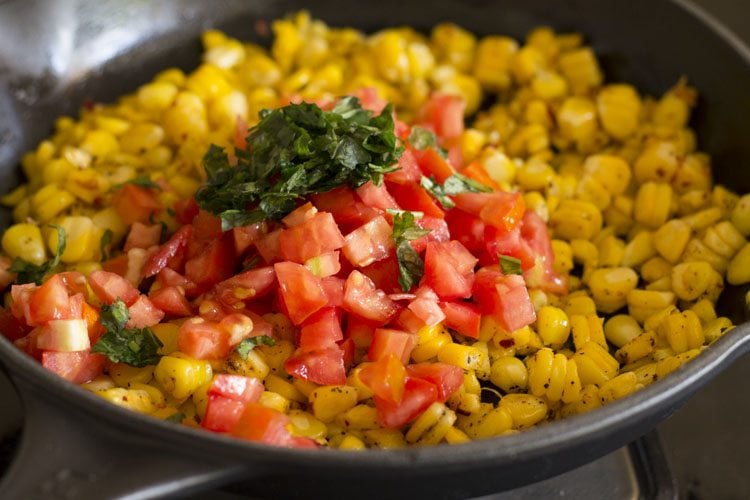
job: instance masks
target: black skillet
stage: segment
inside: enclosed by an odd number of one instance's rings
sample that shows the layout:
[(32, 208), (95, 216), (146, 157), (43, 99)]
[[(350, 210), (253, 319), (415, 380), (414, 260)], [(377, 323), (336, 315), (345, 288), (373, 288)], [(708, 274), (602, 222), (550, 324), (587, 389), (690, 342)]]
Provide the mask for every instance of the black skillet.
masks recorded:
[[(245, 39), (259, 39), (254, 29), (258, 20), (269, 20), (304, 7), (331, 24), (353, 26), (369, 31), (388, 26), (407, 25), (426, 30), (439, 21), (454, 21), (479, 34), (502, 33), (521, 39), (530, 28), (543, 24), (584, 33), (601, 58), (609, 81), (631, 81), (646, 93), (659, 95), (685, 74), (702, 94), (694, 120), (701, 147), (713, 155), (716, 179), (739, 191), (750, 191), (750, 52), (730, 33), (692, 5), (681, 1), (524, 0), (407, 2), (398, 0), (297, 2), (260, 0), (256, 1), (171, 2), (51, 1), (0, 3), (0, 190), (17, 184), (19, 155), (49, 133), (54, 116), (75, 113), (86, 98), (106, 102), (150, 79), (160, 69), (174, 64), (187, 69), (198, 64), (198, 34), (206, 27), (217, 26)], [(727, 334), (687, 366), (635, 394), (592, 413), (545, 425), (518, 435), (460, 445), (358, 453), (276, 449), (192, 430), (122, 410), (49, 373), (6, 341), (0, 338), (0, 360), (16, 385), (26, 410), (24, 428), (18, 455), (0, 485), (0, 498), (147, 498), (202, 490), (240, 480), (248, 491), (262, 497), (464, 497), (502, 490), (547, 478), (604, 455), (641, 436), (680, 407), (701, 386), (745, 352), (750, 351), (750, 324), (746, 323)], [(722, 309), (740, 323), (748, 318), (741, 290), (728, 290), (723, 300)]]

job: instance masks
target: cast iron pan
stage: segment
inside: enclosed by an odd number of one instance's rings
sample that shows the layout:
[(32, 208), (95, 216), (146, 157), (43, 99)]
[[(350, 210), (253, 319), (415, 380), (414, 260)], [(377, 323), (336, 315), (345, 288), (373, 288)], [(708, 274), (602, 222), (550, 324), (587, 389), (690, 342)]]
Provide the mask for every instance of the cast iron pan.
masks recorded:
[[(0, 190), (18, 183), (17, 165), (20, 154), (48, 134), (55, 115), (75, 113), (85, 98), (106, 102), (150, 79), (160, 69), (174, 64), (187, 69), (198, 64), (198, 33), (207, 26), (218, 26), (245, 39), (259, 38), (252, 28), (258, 19), (270, 20), (305, 6), (330, 24), (353, 26), (369, 31), (388, 26), (409, 25), (425, 30), (440, 21), (452, 20), (480, 34), (500, 33), (522, 38), (530, 28), (542, 24), (586, 34), (601, 58), (609, 81), (631, 81), (643, 91), (657, 96), (684, 74), (701, 91), (701, 101), (693, 119), (702, 148), (713, 155), (716, 179), (739, 191), (750, 191), (750, 139), (750, 52), (732, 35), (692, 5), (679, 1), (526, 0), (405, 2), (400, 0), (291, 2), (287, 1), (139, 2), (52, 1), (0, 3)], [(290, 450), (261, 446), (190, 429), (122, 410), (51, 374), (4, 339), (0, 339), (0, 360), (16, 385), (25, 407), (25, 424), (18, 454), (0, 486), (0, 498), (144, 498), (188, 492), (240, 481), (246, 490), (261, 497), (447, 497), (465, 497), (503, 490), (547, 478), (602, 456), (642, 435), (672, 413), (712, 377), (750, 348), (750, 324), (745, 323), (726, 335), (685, 367), (639, 392), (602, 409), (510, 436), (462, 445), (346, 453), (333, 450)], [(726, 291), (722, 310), (739, 322), (748, 319), (741, 290)]]

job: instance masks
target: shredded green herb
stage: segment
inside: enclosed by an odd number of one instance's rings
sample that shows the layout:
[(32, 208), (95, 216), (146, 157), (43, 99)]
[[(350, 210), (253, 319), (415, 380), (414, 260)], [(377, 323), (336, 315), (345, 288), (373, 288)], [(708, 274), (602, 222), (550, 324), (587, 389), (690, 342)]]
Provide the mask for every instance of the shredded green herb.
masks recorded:
[(521, 260), (517, 258), (505, 255), (499, 255), (499, 264), (503, 274), (509, 275), (513, 274), (520, 275), (522, 274)]
[(419, 150), (423, 150), (429, 147), (436, 147), (437, 141), (435, 134), (430, 130), (423, 127), (413, 126), (411, 130), (408, 140), (413, 147)]
[(393, 216), (393, 232), (392, 237), (396, 247), (396, 253), (399, 269), (399, 277), (398, 281), (404, 292), (408, 292), (414, 285), (420, 281), (424, 273), (424, 263), (419, 255), (409, 242), (428, 234), (431, 230), (420, 228), (415, 222), (422, 214), (406, 211), (389, 211)]
[(448, 178), (447, 178), (443, 184), (443, 189), (446, 194), (451, 195), (467, 192), (492, 192), (491, 188), (463, 175), (458, 173), (455, 173)]
[(91, 352), (104, 354), (110, 361), (124, 363), (136, 367), (141, 367), (157, 364), (161, 356), (158, 351), (163, 345), (150, 328), (124, 328), (129, 319), (129, 312), (127, 307), (121, 299), (117, 299), (112, 305), (102, 305), (100, 313), (100, 320), (105, 332), (93, 346)]
[(113, 233), (110, 229), (106, 229), (102, 235), (100, 242), (100, 254), (101, 256), (100, 261), (103, 262), (109, 259), (110, 255), (111, 241), (112, 243)]
[(420, 181), (420, 185), (426, 190), (431, 193), (433, 197), (439, 201), (444, 208), (449, 209), (455, 207), (455, 204), (451, 198), (449, 198), (442, 185), (437, 182), (433, 177), (425, 177), (423, 176)]
[(275, 346), (276, 342), (275, 339), (266, 335), (262, 335), (253, 337), (242, 340), (235, 348), (236, 351), (242, 359), (247, 359), (252, 350), (259, 345)]
[(402, 151), (395, 134), (391, 105), (386, 106), (378, 117), (362, 108), (357, 98), (349, 96), (341, 99), (331, 111), (323, 111), (317, 105), (306, 103), (294, 104), (260, 113), (260, 121), (247, 135), (247, 150), (236, 150), (237, 166), (230, 165), (228, 155), (218, 146), (212, 145), (203, 159), (208, 181), (196, 192), (196, 200), (201, 208), (219, 216), (224, 230), (268, 219), (279, 220), (295, 208), (297, 200), (307, 195), (326, 191), (345, 185), (356, 188), (370, 181), (380, 186), (384, 174), (393, 171)]
[(122, 187), (127, 184), (131, 184), (136, 186), (143, 187), (148, 189), (161, 190), (161, 187), (155, 182), (146, 176), (140, 176), (114, 186), (115, 189), (118, 189)]
[(57, 248), (54, 257), (50, 260), (38, 265), (29, 262), (18, 256), (10, 266), (9, 271), (17, 274), (15, 281), (16, 284), (34, 283), (38, 285), (41, 285), (45, 277), (53, 271), (59, 266), (61, 257), (65, 250), (66, 246), (66, 233), (63, 227), (55, 225), (49, 225), (56, 230), (58, 238)]

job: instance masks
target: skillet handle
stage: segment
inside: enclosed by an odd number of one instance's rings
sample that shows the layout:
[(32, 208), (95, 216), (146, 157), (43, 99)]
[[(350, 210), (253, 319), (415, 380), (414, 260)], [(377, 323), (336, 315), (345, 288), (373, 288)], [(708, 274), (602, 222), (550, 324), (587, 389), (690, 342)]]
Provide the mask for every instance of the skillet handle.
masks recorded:
[(109, 428), (92, 414), (84, 412), (62, 411), (34, 393), (32, 387), (16, 379), (16, 386), (20, 392), (25, 414), (21, 440), (12, 464), (0, 480), (0, 498), (37, 500), (48, 500), (66, 498), (100, 498), (147, 499), (203, 491), (231, 482), (247, 471), (236, 464), (217, 464), (215, 459), (198, 457), (187, 450), (177, 450), (166, 445)]

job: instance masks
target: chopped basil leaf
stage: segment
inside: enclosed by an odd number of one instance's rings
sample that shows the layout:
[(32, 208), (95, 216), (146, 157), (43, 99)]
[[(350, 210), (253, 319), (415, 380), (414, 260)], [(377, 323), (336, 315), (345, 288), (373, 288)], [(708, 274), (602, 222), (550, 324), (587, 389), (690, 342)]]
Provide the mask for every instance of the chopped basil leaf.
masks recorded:
[(104, 354), (110, 361), (124, 363), (136, 367), (141, 367), (157, 364), (161, 356), (157, 352), (163, 345), (150, 328), (124, 328), (129, 319), (129, 312), (127, 307), (121, 299), (117, 299), (110, 305), (103, 305), (100, 314), (100, 320), (105, 332), (92, 348), (91, 352)]
[(55, 225), (49, 225), (56, 230), (58, 238), (57, 247), (54, 257), (50, 260), (38, 265), (29, 262), (18, 256), (10, 266), (9, 271), (17, 274), (15, 281), (16, 284), (34, 283), (38, 285), (41, 285), (46, 275), (53, 271), (59, 266), (61, 257), (65, 250), (66, 246), (66, 232), (62, 227)]
[(451, 195), (467, 192), (489, 192), (493, 190), (491, 188), (458, 173), (455, 173), (448, 178), (447, 178), (443, 184), (443, 189), (446, 194)]
[(415, 249), (411, 246), (410, 242), (428, 234), (430, 230), (421, 228), (416, 225), (416, 220), (415, 213), (406, 211), (393, 211), (393, 233), (392, 237), (396, 247), (396, 253), (399, 269), (399, 282), (404, 292), (408, 292), (422, 277), (424, 273), (424, 263)]
[(444, 208), (449, 209), (455, 207), (455, 204), (452, 199), (448, 197), (443, 187), (432, 178), (424, 177), (421, 178), (420, 184), (424, 189), (431, 193), (433, 197), (439, 201)]
[(219, 216), (224, 230), (268, 219), (279, 220), (295, 209), (297, 200), (309, 194), (329, 191), (340, 186), (358, 187), (370, 181), (380, 186), (384, 174), (393, 171), (403, 149), (395, 136), (391, 105), (386, 106), (378, 117), (362, 108), (357, 98), (349, 96), (341, 99), (331, 111), (323, 111), (316, 105), (308, 103), (294, 104), (260, 113), (260, 122), (248, 132), (246, 150), (236, 150), (237, 165), (230, 165), (227, 153), (221, 148), (212, 144), (203, 159), (207, 180), (196, 193), (196, 200), (201, 208)]
[(100, 240), (100, 254), (101, 256), (100, 261), (103, 262), (109, 259), (110, 246), (113, 238), (113, 233), (110, 229), (106, 229), (103, 234)]
[(514, 274), (519, 275), (523, 274), (521, 266), (521, 261), (520, 259), (505, 255), (499, 255), (499, 263), (503, 274), (508, 275)]
[(429, 147), (435, 147), (437, 143), (436, 135), (430, 130), (423, 127), (415, 126), (414, 125), (409, 136), (408, 141), (413, 147), (419, 150), (423, 150)]
[(247, 359), (249, 354), (256, 346), (261, 345), (274, 346), (276, 343), (275, 339), (266, 335), (262, 335), (253, 337), (242, 340), (235, 348), (236, 351), (242, 359)]

